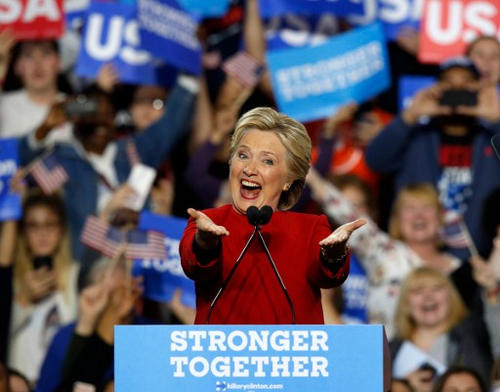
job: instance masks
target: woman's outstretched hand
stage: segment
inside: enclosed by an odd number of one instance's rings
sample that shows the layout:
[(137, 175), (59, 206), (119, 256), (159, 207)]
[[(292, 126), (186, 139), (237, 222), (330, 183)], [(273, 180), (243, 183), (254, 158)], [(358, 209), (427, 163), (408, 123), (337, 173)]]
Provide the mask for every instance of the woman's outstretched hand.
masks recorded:
[(335, 230), (327, 237), (320, 241), (319, 244), (322, 248), (322, 252), (328, 260), (332, 259), (334, 260), (341, 256), (345, 253), (347, 242), (353, 232), (361, 227), (368, 222), (364, 219), (357, 219), (357, 220), (347, 223), (339, 227)]
[(190, 207), (187, 211), (190, 216), (195, 220), (197, 228), (197, 232), (195, 236), (195, 240), (200, 247), (206, 249), (213, 249), (218, 245), (219, 237), (224, 236), (229, 236), (229, 231), (223, 226), (217, 225), (206, 215), (202, 212), (194, 209)]

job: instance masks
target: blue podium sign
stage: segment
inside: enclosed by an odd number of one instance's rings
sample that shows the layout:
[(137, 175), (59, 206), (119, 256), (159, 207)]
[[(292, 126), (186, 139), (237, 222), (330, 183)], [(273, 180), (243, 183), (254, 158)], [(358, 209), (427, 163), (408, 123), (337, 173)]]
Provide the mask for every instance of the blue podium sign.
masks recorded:
[(386, 339), (383, 327), (379, 325), (342, 326), (320, 325), (201, 325), (194, 326), (168, 325), (162, 326), (115, 326), (115, 384), (118, 392), (139, 391), (157, 392), (162, 391), (224, 391), (239, 390), (247, 392), (270, 389), (289, 392), (300, 391), (342, 391), (384, 392), (389, 390), (389, 375), (390, 369)]

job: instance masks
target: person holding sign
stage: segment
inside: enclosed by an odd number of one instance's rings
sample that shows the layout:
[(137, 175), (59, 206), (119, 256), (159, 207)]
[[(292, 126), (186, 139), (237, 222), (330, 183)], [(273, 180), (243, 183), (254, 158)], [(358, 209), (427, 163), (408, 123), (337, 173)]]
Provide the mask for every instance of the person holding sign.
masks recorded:
[[(242, 116), (238, 122), (231, 143), (229, 182), (233, 204), (203, 211), (187, 209), (191, 217), (180, 244), (181, 263), (187, 276), (195, 280), (197, 297), (197, 313), (195, 323), (242, 324), (283, 324), (287, 323), (312, 324), (323, 323), (320, 288), (339, 286), (347, 277), (349, 269), (347, 241), (353, 231), (366, 223), (361, 219), (343, 225), (333, 232), (325, 216), (317, 216), (288, 212), (300, 197), (311, 162), (311, 141), (303, 125), (287, 116), (268, 108), (255, 108)], [(252, 224), (259, 232), (261, 243), (248, 243), (248, 251), (241, 260), (240, 268), (230, 272), (252, 232)], [(267, 258), (275, 260), (275, 271), (269, 264)], [(217, 294), (220, 302), (211, 306)], [(265, 252), (264, 242), (269, 248), (269, 256)]]
[[(30, 133), (43, 122), (52, 105), (64, 96), (58, 84), (58, 78), (61, 66), (58, 43), (54, 40), (29, 40), (16, 43), (9, 30), (0, 32), (0, 79), (3, 83), (0, 101), (0, 137), (21, 137)], [(69, 124), (59, 124), (58, 129), (52, 134), (50, 141), (58, 140), (66, 141), (72, 139)]]

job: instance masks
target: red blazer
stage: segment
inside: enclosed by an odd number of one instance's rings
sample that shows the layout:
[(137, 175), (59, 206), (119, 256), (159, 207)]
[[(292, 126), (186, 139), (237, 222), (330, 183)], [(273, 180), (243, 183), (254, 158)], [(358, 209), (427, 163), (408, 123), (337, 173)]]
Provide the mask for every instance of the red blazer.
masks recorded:
[[(334, 273), (324, 267), (320, 260), (320, 250), (319, 241), (328, 236), (332, 230), (325, 216), (276, 211), (273, 215), (270, 222), (262, 228), (262, 233), (293, 303), (298, 324), (324, 324), (321, 302), (320, 289), (338, 286), (346, 279), (349, 271), (349, 256), (341, 268)], [(256, 237), (218, 302), (211, 316), (210, 324), (291, 324), (292, 318), (290, 309), (260, 242)], [(204, 324), (211, 302), (236, 261), (253, 230), (246, 217), (235, 211), (231, 205), (202, 211), (218, 225), (223, 225), (231, 235), (222, 238), (221, 253), (214, 259), (202, 265), (193, 251), (193, 244), (196, 227), (195, 221), (190, 218), (180, 244), (181, 262), (186, 275), (195, 281), (197, 300), (196, 324)]]

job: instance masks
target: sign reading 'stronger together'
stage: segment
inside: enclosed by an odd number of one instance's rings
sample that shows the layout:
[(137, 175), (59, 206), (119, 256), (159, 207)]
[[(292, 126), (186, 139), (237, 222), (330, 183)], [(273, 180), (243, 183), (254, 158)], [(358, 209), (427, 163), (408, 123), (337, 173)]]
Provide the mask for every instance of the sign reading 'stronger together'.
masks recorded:
[(171, 390), (177, 392), (190, 391), (219, 392), (237, 390), (248, 392), (266, 390), (277, 390), (290, 392), (319, 391), (361, 391), (368, 392), (383, 391), (384, 350), (383, 327), (375, 325), (343, 326), (308, 325), (200, 325), (192, 326), (169, 325), (165, 326), (115, 326), (115, 381), (117, 390), (124, 392), (142, 390), (150, 392)]

